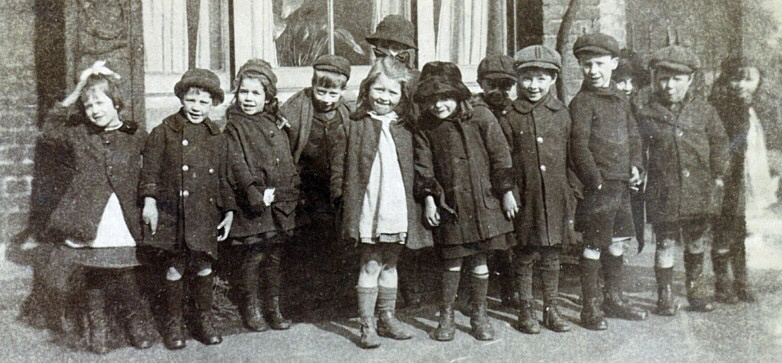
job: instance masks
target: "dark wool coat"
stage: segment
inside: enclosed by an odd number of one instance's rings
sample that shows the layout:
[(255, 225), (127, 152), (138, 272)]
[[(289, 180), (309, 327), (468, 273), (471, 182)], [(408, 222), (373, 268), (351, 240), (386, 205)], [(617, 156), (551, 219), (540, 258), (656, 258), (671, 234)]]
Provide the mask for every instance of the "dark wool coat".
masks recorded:
[[(289, 137), (293, 153), (294, 162), (298, 163), (302, 153), (308, 144), (312, 121), (313, 116), (316, 112), (313, 102), (313, 91), (311, 86), (296, 93), (283, 104), (280, 109), (281, 114), (287, 119), (291, 126), (285, 130)], [(343, 122), (347, 122), (352, 111), (347, 103), (343, 100), (339, 104), (336, 109)]]
[[(341, 201), (340, 239), (353, 241), (360, 241), (359, 224), (363, 200), (368, 184), (372, 166), (377, 153), (381, 130), (381, 123), (367, 116), (357, 120), (353, 120), (338, 127), (333, 139), (335, 143), (332, 149), (331, 176), (331, 194), (333, 199)], [(424, 225), (423, 212), (420, 204), (416, 202), (413, 192), (414, 182), (414, 174), (413, 133), (410, 125), (400, 120), (390, 127), (396, 148), (406, 194), (408, 221), (406, 248), (419, 249), (433, 245), (431, 233)]]
[(553, 246), (570, 240), (573, 229), (573, 214), (575, 210), (575, 197), (571, 180), (574, 176), (569, 171), (570, 160), (569, 145), (571, 122), (567, 108), (556, 97), (549, 96), (535, 104), (525, 99), (516, 100), (502, 125), (510, 144), (516, 182), (521, 198), (519, 202), (520, 212), (515, 218), (515, 233), (520, 246)]
[(629, 102), (625, 94), (612, 84), (608, 89), (596, 89), (584, 84), (569, 105), (572, 123), (571, 146), (575, 172), (587, 189), (595, 189), (606, 180), (614, 180), (629, 181), (631, 174), (631, 167), (636, 167), (642, 173), (641, 145), (637, 124)]
[[(237, 238), (282, 232), (292, 232), (297, 226), (295, 210), (299, 202), (299, 192), (300, 182), (287, 134), (279, 128), (275, 116), (267, 112), (249, 116), (233, 105), (226, 110), (227, 121), (225, 130), (228, 146), (228, 182), (234, 191), (237, 201), (237, 212), (231, 232), (231, 237)], [(251, 206), (247, 194), (250, 188), (254, 188), (262, 195), (267, 188), (275, 188), (275, 198), (271, 206), (256, 210)]]
[(207, 253), (213, 258), (217, 258), (217, 237), (219, 233), (217, 226), (222, 219), (224, 212), (236, 209), (234, 198), (226, 183), (226, 148), (225, 139), (217, 125), (208, 118), (200, 124), (190, 124), (181, 111), (165, 118), (162, 123), (153, 129), (143, 151), (144, 161), (141, 184), (139, 192), (142, 198), (152, 196), (156, 201), (159, 216), (156, 234), (152, 235), (148, 227), (145, 227), (145, 243), (157, 248), (176, 252), (182, 243), (191, 250)]
[(665, 106), (655, 97), (638, 113), (641, 120), (641, 132), (649, 147), (646, 198), (648, 220), (653, 224), (663, 223), (708, 216), (716, 211), (712, 200), (716, 191), (714, 180), (723, 176), (727, 165), (727, 139), (721, 122), (715, 110), (704, 100), (699, 97), (693, 98), (687, 97), (681, 104), (679, 112), (675, 113)]
[(71, 110), (57, 106), (50, 114), (45, 124), (41, 142), (56, 145), (61, 152), (57, 157), (61, 167), (69, 177), (62, 197), (57, 204), (50, 206), (53, 210), (47, 227), (59, 238), (83, 242), (91, 242), (95, 240), (98, 226), (111, 193), (115, 193), (120, 203), (125, 222), (131, 234), (137, 242), (141, 240), (141, 215), (137, 189), (141, 168), (141, 152), (147, 135), (145, 131), (126, 124), (118, 130), (104, 131), (95, 127), (84, 120), (75, 124), (57, 122), (57, 118), (65, 117)]
[(415, 138), (416, 182), (416, 196), (421, 200), (432, 194), (440, 209), (441, 223), (435, 230), (437, 244), (456, 245), (479, 242), (513, 231), (513, 223), (505, 218), (501, 205), (502, 195), (513, 188), (512, 161), (508, 145), (499, 123), (488, 108), (479, 104), (472, 109), (472, 117), (441, 120), (425, 116), (420, 122)]
[[(744, 183), (744, 167), (747, 148), (747, 136), (749, 129), (749, 107), (735, 100), (724, 97), (713, 100), (712, 105), (716, 109), (724, 127), (729, 142), (728, 155), (730, 167), (727, 171), (724, 179), (725, 183), (725, 191), (721, 213), (725, 220), (729, 220), (745, 216), (746, 193)], [(782, 107), (773, 103), (772, 105), (753, 105), (764, 131), (767, 149), (782, 150)]]

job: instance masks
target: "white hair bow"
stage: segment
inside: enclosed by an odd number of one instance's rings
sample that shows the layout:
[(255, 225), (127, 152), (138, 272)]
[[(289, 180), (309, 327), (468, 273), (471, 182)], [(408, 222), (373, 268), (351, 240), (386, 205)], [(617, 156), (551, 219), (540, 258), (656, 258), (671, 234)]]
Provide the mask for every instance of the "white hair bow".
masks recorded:
[(106, 67), (106, 60), (98, 60), (91, 66), (83, 71), (80, 76), (80, 81), (85, 81), (91, 75), (103, 75), (107, 76), (112, 77), (118, 80), (121, 79), (121, 76), (112, 70)]

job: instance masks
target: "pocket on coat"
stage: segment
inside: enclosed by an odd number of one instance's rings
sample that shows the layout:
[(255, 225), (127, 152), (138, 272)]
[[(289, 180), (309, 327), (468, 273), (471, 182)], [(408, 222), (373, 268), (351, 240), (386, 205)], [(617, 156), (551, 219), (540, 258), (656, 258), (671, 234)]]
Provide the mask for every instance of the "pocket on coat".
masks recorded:
[(491, 187), (487, 187), (483, 181), (482, 183), (482, 187), (484, 204), (486, 208), (491, 209), (500, 209), (500, 202), (498, 198), (493, 194)]
[(276, 210), (282, 213), (286, 216), (290, 216), (296, 208), (298, 204), (297, 202), (278, 202), (272, 204), (272, 207)]

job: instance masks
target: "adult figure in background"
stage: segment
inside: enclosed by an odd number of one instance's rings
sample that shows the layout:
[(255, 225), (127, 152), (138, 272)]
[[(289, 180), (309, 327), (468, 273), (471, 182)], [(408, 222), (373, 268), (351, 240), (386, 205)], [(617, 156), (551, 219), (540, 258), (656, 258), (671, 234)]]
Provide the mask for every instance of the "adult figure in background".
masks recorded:
[[(741, 301), (754, 302), (755, 298), (749, 286), (746, 264), (745, 241), (747, 234), (746, 216), (758, 215), (777, 201), (778, 176), (772, 176), (769, 155), (782, 151), (782, 137), (780, 127), (780, 108), (778, 104), (778, 92), (773, 92), (774, 84), (768, 75), (762, 71), (757, 60), (752, 60), (743, 55), (732, 55), (721, 62), (721, 73), (715, 83), (710, 99), (720, 116), (730, 142), (729, 156), (730, 168), (725, 179), (725, 192), (722, 207), (715, 226), (715, 238), (712, 254), (713, 267), (716, 279), (715, 297), (719, 302), (731, 304)], [(734, 279), (732, 284), (728, 275), (728, 264), (732, 267)]]

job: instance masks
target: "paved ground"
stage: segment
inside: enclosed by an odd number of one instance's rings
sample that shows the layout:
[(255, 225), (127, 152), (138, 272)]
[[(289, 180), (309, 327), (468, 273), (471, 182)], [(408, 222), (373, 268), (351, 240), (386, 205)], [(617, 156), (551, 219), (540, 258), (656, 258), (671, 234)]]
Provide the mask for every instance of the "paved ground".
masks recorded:
[[(429, 291), (429, 303), (420, 310), (400, 310), (400, 316), (410, 325), (416, 336), (410, 341), (398, 342), (385, 339), (380, 349), (364, 350), (357, 347), (358, 323), (351, 313), (353, 302), (346, 302), (337, 306), (319, 306), (313, 301), (289, 302), (289, 309), (295, 311), (297, 306), (315, 306), (290, 315), (297, 321), (291, 330), (283, 332), (249, 333), (234, 329), (220, 346), (208, 347), (189, 339), (187, 349), (175, 352), (167, 351), (160, 343), (145, 352), (123, 347), (103, 356), (66, 348), (58, 342), (50, 331), (32, 327), (18, 319), (20, 305), (28, 294), (31, 281), (29, 272), (3, 271), (0, 290), (0, 362), (114, 361), (135, 362), (163, 361), (314, 362), (506, 362), (569, 361), (644, 362), (765, 362), (782, 361), (782, 254), (782, 235), (779, 231), (780, 220), (773, 220), (752, 224), (767, 235), (754, 235), (748, 241), (751, 276), (759, 298), (757, 304), (721, 305), (711, 315), (682, 311), (674, 318), (652, 316), (645, 322), (609, 321), (609, 331), (593, 332), (577, 326), (569, 333), (559, 334), (545, 330), (537, 336), (523, 335), (509, 325), (515, 320), (513, 312), (500, 306), (494, 299), (489, 310), (498, 335), (493, 342), (480, 342), (469, 336), (469, 319), (457, 312), (460, 329), (454, 342), (443, 343), (430, 340), (426, 334), (436, 326), (435, 291)], [(656, 299), (652, 266), (653, 248), (647, 247), (643, 254), (628, 257), (627, 291), (632, 300), (649, 309)], [(578, 319), (578, 281), (572, 269), (563, 273), (563, 312), (575, 324)], [(684, 294), (683, 271), (678, 269), (675, 289), (680, 297)]]

